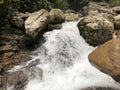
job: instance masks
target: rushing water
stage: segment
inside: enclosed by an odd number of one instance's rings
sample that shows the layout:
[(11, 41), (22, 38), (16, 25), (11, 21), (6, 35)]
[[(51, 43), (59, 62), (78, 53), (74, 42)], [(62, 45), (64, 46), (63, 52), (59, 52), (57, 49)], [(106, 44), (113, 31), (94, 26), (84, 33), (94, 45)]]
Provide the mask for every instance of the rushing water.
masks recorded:
[[(88, 45), (82, 37), (80, 36), (79, 31), (77, 27), (77, 22), (67, 22), (62, 24), (62, 29), (59, 30), (55, 30), (48, 32), (47, 31), (44, 35), (45, 41), (37, 50), (33, 52), (32, 58), (33, 59), (26, 64), (28, 64), (34, 61), (37, 61), (37, 65), (35, 66), (34, 66), (37, 70), (37, 71), (33, 73), (36, 75), (32, 78), (29, 78), (29, 81), (24, 90), (79, 90), (85, 87), (100, 86), (104, 87), (106, 86), (115, 87), (119, 87), (113, 79), (109, 76), (101, 72), (95, 68), (89, 63), (88, 58), (89, 53), (93, 51), (94, 49), (93, 47)], [(39, 73), (39, 70), (42, 70), (40, 71)], [(43, 72), (41, 73), (40, 73), (41, 71)]]

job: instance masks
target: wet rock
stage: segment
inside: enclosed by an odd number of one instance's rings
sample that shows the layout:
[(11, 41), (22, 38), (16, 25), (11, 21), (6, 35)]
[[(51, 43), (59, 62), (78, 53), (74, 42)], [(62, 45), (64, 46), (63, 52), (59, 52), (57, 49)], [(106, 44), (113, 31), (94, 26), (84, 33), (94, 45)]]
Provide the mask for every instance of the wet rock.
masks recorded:
[(2, 73), (12, 68), (16, 65), (21, 64), (19, 63), (24, 63), (31, 59), (31, 58), (28, 54), (28, 52), (24, 52), (20, 51), (22, 52), (6, 52), (0, 55), (0, 72)]
[(35, 60), (30, 62), (26, 67), (28, 68), (33, 67), (39, 64), (40, 62), (39, 61), (41, 60), (37, 59)]
[(26, 84), (28, 80), (28, 78), (26, 74), (22, 71), (15, 71), (17, 72), (12, 72), (6, 75), (7, 79), (7, 81), (8, 85), (7, 83), (8, 87), (14, 85), (15, 90), (19, 90), (20, 88), (24, 88), (24, 87)]
[(113, 39), (100, 46), (90, 54), (88, 58), (89, 58), (90, 61), (94, 63), (94, 64), (100, 68), (100, 70), (104, 72), (113, 77), (116, 81), (120, 82), (120, 39), (118, 38), (114, 39)]
[(37, 67), (30, 67), (28, 66), (23, 69), (23, 70), (25, 74), (29, 77), (29, 80), (31, 80), (36, 78), (37, 80), (41, 80), (43, 76), (43, 72), (42, 69), (41, 69)]
[(79, 19), (77, 14), (71, 13), (65, 13), (65, 21), (69, 21), (67, 22), (72, 21), (78, 21)]
[(12, 89), (10, 90), (24, 90), (25, 86), (27, 85), (28, 81), (33, 79), (36, 78), (39, 80), (43, 79), (42, 78), (43, 72), (42, 74), (42, 69), (36, 67), (32, 67), (28, 65), (28, 66), (21, 68), (20, 70), (12, 71), (7, 72), (0, 76), (0, 90), (6, 90), (11, 87)]
[(62, 24), (48, 24), (48, 29), (49, 31), (57, 29), (60, 29), (62, 26)]
[(114, 17), (114, 23), (115, 29), (120, 30), (120, 15), (118, 15)]
[(49, 21), (49, 14), (47, 10), (43, 9), (40, 10), (35, 12), (34, 12), (31, 14), (29, 16), (26, 20), (25, 23), (25, 29), (27, 34), (30, 35), (34, 40), (36, 38), (39, 33), (43, 32), (43, 31), (46, 27)]
[(117, 7), (113, 7), (112, 9), (115, 13), (120, 14), (120, 6), (115, 6)]
[(53, 9), (49, 12), (50, 16), (50, 24), (56, 24), (61, 23), (65, 21), (65, 17), (63, 12), (59, 9)]
[(1, 84), (0, 90), (8, 90), (9, 87), (13, 86), (12, 90), (23, 90), (28, 81), (28, 78), (26, 74), (22, 71), (15, 71), (17, 72), (12, 72), (6, 73), (0, 76), (0, 86)]

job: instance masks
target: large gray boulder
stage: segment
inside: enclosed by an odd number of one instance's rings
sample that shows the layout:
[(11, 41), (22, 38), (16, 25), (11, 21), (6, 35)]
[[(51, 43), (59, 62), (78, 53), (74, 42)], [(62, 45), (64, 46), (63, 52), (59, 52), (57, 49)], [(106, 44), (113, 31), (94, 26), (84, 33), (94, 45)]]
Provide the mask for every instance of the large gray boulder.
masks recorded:
[(27, 34), (30, 35), (34, 40), (36, 38), (39, 33), (43, 32), (43, 31), (46, 27), (48, 25), (49, 19), (49, 14), (47, 10), (43, 9), (40, 10), (35, 12), (34, 12), (31, 14), (29, 16), (25, 22), (25, 29)]

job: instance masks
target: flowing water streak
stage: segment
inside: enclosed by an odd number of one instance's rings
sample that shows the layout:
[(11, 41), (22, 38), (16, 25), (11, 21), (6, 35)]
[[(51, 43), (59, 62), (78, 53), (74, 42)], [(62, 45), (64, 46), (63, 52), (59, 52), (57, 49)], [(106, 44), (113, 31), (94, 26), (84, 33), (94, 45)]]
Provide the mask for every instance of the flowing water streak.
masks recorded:
[[(44, 34), (45, 42), (35, 51), (32, 53), (37, 53), (32, 56), (34, 58), (30, 61), (33, 61), (38, 60), (39, 61), (38, 65), (34, 66), (37, 68), (40, 68), (43, 72), (42, 78), (39, 77), (36, 72), (37, 77), (34, 78), (29, 81), (25, 89), (26, 90), (79, 90), (82, 88), (92, 86), (102, 86), (119, 87), (113, 79), (107, 75), (101, 72), (95, 68), (89, 63), (88, 58), (88, 54), (94, 50), (94, 48), (88, 45), (83, 38), (79, 35), (79, 31), (77, 27), (77, 23), (79, 22), (67, 22), (62, 24), (62, 29), (58, 30), (54, 30), (46, 33)], [(30, 63), (29, 61), (28, 65)]]

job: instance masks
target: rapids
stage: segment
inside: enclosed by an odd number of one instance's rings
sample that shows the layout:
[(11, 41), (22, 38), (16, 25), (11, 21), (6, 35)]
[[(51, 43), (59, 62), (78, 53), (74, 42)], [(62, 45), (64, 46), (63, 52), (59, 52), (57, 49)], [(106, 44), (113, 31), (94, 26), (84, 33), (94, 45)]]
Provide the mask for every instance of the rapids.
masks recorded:
[[(50, 31), (45, 33), (44, 36), (45, 41), (34, 51), (32, 53), (32, 60), (27, 63), (26, 65), (30, 64), (32, 62), (37, 60), (37, 65), (33, 66), (37, 69), (38, 69), (38, 72), (34, 72), (35, 75), (34, 78), (29, 78), (29, 81), (24, 90), (79, 90), (86, 87), (114, 87), (119, 88), (119, 85), (109, 76), (101, 72), (90, 64), (88, 57), (89, 53), (93, 51), (95, 48), (87, 44), (80, 34), (79, 29), (78, 31), (77, 24), (79, 22), (66, 22), (62, 24), (62, 28), (60, 30), (56, 30)], [(12, 70), (17, 70), (21, 68), (23, 66), (19, 66), (21, 67), (15, 68)], [(42, 69), (42, 75), (38, 74), (40, 69), (41, 71)]]

